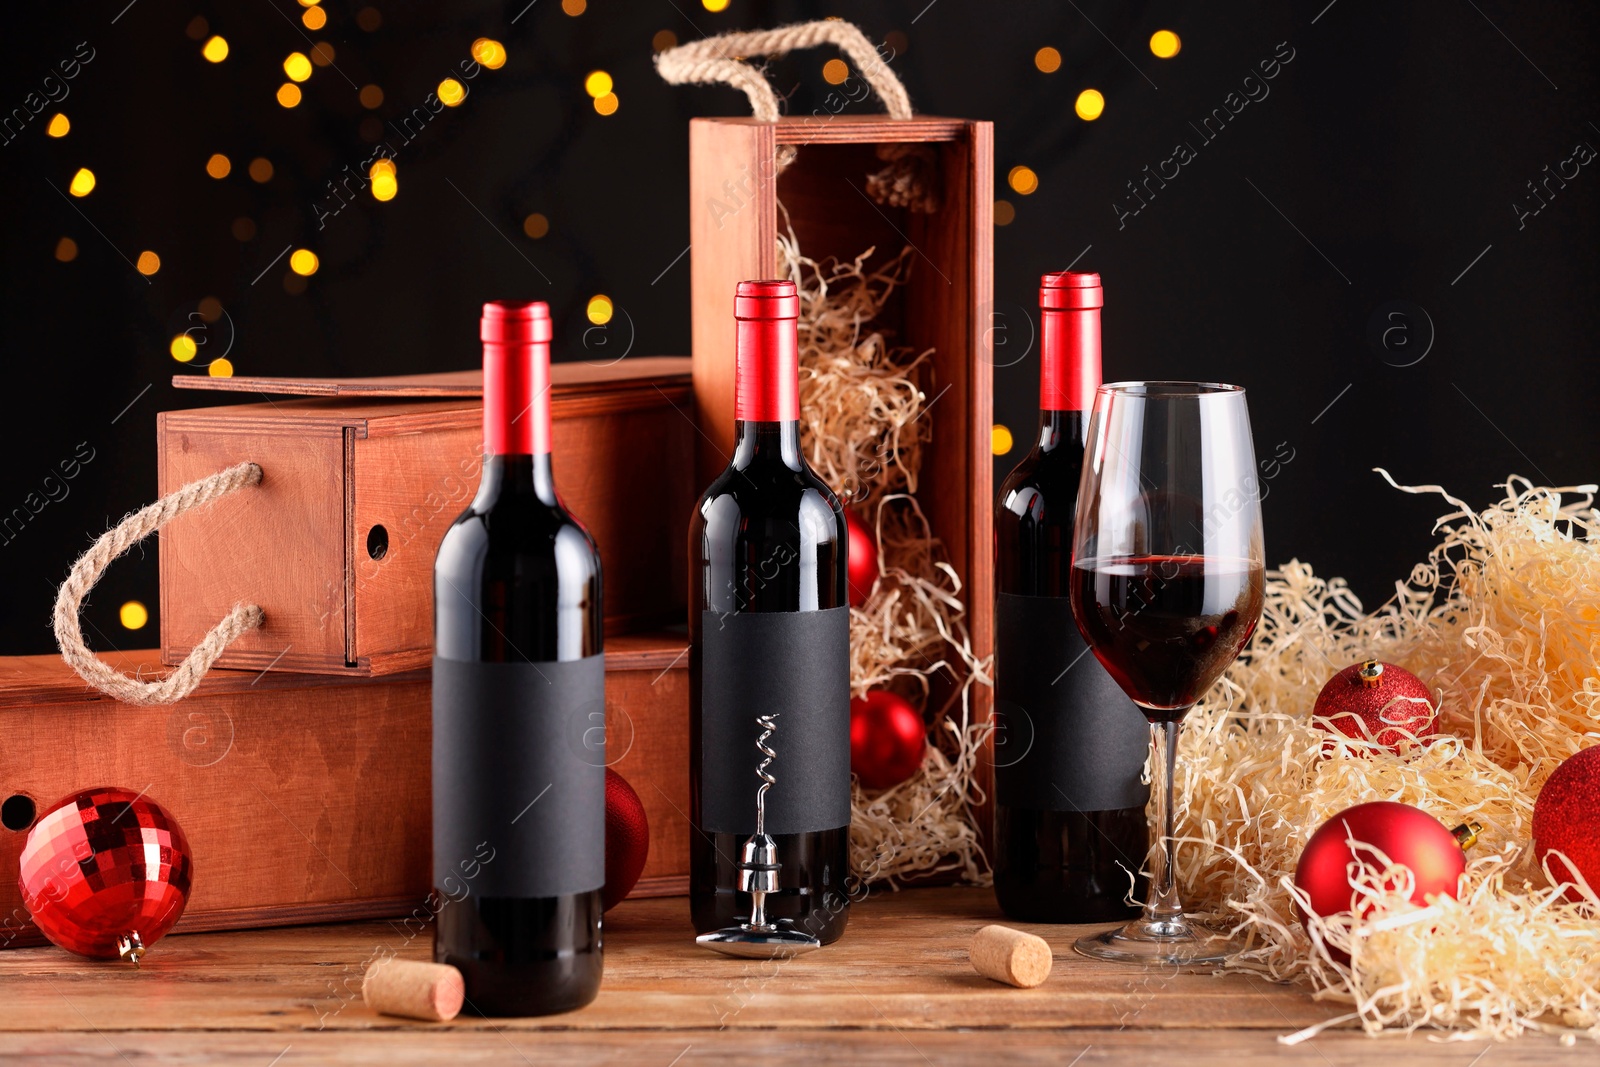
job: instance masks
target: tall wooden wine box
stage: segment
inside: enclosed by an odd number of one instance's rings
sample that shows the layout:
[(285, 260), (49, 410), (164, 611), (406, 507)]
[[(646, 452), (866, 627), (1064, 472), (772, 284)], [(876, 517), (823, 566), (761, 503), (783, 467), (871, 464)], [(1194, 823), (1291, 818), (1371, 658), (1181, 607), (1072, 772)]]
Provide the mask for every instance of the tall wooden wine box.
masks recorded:
[[(776, 124), (736, 118), (701, 118), (690, 122), (690, 221), (693, 311), (693, 385), (701, 432), (698, 459), (700, 485), (726, 466), (734, 441), (734, 293), (740, 280), (779, 277), (779, 225), (791, 226), (803, 254), (814, 260), (852, 260), (870, 247), (889, 257), (909, 244), (915, 257), (907, 286), (895, 295), (878, 322), (894, 331), (894, 343), (934, 350), (926, 418), (933, 422), (917, 497), (962, 582), (974, 652), (984, 658), (992, 651), (993, 562), (992, 517), (992, 123), (924, 116), (898, 120), (877, 116), (782, 118)], [(877, 149), (897, 144), (924, 148), (939, 204), (931, 213), (877, 203), (866, 189), (866, 177), (885, 168)], [(973, 687), (974, 708), (980, 721), (988, 717), (991, 693), (982, 685)], [(793, 150), (793, 161), (780, 168), (779, 153)]]

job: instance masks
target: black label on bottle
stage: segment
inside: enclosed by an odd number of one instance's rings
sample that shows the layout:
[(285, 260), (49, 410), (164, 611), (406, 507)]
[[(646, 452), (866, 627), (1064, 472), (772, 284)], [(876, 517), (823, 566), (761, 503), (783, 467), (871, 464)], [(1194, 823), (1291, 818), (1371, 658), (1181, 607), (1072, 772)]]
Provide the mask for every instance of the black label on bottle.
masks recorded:
[(815, 611), (739, 613), (703, 612), (702, 625), (701, 684), (701, 829), (745, 835), (756, 832), (757, 765), (764, 759), (756, 744), (763, 730), (756, 716), (774, 715), (776, 728), (766, 743), (776, 754), (767, 771), (777, 780), (765, 797), (766, 831), (774, 835), (835, 829), (850, 823), (849, 608), (843, 606)]
[(1040, 597), (1001, 593), (996, 600), (996, 725), (994, 755), (997, 802), (1010, 807), (1059, 811), (1101, 811), (1144, 807), (1150, 789), (1140, 778), (1151, 745), (1148, 721), (1094, 656), (1074, 624), (1069, 597)]
[(604, 885), (605, 770), (604, 655), (568, 661), (488, 663), (434, 657), (432, 687), (433, 886), (444, 895), (522, 898), (551, 897), (597, 890)]

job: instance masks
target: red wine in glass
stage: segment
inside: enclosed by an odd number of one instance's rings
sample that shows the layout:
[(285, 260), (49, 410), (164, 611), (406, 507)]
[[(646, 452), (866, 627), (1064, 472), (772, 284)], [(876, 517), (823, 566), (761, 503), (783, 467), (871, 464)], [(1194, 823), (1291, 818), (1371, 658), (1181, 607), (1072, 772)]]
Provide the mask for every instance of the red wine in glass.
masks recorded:
[(1262, 608), (1264, 567), (1256, 561), (1195, 555), (1146, 555), (1091, 558), (1073, 563), (1075, 618), (1101, 663), (1153, 723), (1179, 720), (1230, 665), (1251, 637)]

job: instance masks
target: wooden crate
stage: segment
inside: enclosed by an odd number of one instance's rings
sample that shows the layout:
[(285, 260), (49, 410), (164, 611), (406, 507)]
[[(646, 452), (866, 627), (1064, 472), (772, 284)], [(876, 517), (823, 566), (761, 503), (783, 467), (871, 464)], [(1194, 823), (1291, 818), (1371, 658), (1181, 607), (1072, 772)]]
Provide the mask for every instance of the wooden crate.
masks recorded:
[[(168, 708), (133, 708), (90, 689), (56, 656), (0, 657), (0, 799), (26, 795), (40, 811), (76, 790), (108, 784), (142, 791), (171, 811), (189, 838), (195, 866), (194, 891), (177, 931), (202, 931), (410, 914), (428, 894), (431, 879), (430, 688), (427, 670), (366, 679), (280, 672), (211, 671), (192, 696)], [(659, 634), (616, 637), (607, 642), (608, 759), (640, 794), (650, 827), (650, 855), (634, 895), (676, 895), (687, 891), (687, 674), (684, 637)], [(15, 877), (26, 831), (7, 827), (0, 834), (0, 914), (0, 948), (39, 943), (42, 938), (27, 919)], [(106, 660), (127, 672), (158, 670), (156, 654), (150, 651), (110, 654)]]
[[(218, 662), (221, 667), (371, 675), (416, 669), (430, 662), (432, 645), (432, 567), (443, 533), (477, 491), (482, 437), (480, 372), (352, 380), (176, 377), (176, 386), (291, 396), (284, 399), (162, 413), (157, 417), (161, 493), (248, 459), (264, 468), (262, 482), (168, 526), (160, 535), (162, 661), (174, 666), (236, 602), (254, 602), (264, 610), (265, 623), (234, 641)], [(624, 360), (608, 367), (556, 363), (551, 392), (555, 476), (564, 502), (597, 539), (602, 559), (608, 635), (681, 622), (686, 591), (684, 534), (695, 491), (688, 359), (656, 357)]]
[[(697, 462), (702, 485), (727, 465), (734, 441), (734, 294), (739, 280), (778, 277), (779, 201), (806, 257), (851, 259), (875, 245), (880, 263), (909, 244), (915, 251), (909, 283), (888, 305), (881, 324), (894, 330), (893, 343), (936, 349), (926, 390), (933, 437), (924, 452), (918, 499), (961, 579), (974, 651), (982, 658), (992, 651), (992, 347), (989, 326), (992, 303), (992, 123), (921, 116), (906, 120), (840, 115), (763, 123), (752, 119), (706, 118), (690, 122), (690, 206), (694, 394), (701, 435)], [(866, 175), (884, 168), (877, 145), (910, 142), (932, 147), (943, 204), (932, 214), (876, 204), (863, 189)], [(988, 717), (991, 693), (985, 685), (972, 689), (978, 718)], [(775, 153), (790, 146), (798, 150), (794, 161), (779, 173)]]

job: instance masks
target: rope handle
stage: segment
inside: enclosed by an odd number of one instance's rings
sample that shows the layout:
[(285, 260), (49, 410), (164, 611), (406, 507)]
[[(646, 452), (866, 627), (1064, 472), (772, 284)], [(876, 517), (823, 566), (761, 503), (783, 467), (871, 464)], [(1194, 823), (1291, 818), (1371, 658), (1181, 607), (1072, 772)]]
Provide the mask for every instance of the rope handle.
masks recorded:
[(736, 58), (756, 55), (777, 57), (797, 49), (833, 44), (849, 57), (884, 104), (889, 117), (899, 120), (912, 118), (911, 103), (904, 85), (857, 26), (844, 20), (821, 20), (761, 31), (736, 31), (671, 48), (656, 55), (655, 64), (659, 75), (670, 84), (725, 84), (743, 91), (749, 99), (755, 118), (764, 122), (776, 122), (780, 116), (778, 99), (762, 71)]
[(244, 633), (261, 625), (265, 618), (260, 606), (238, 603), (191, 651), (182, 664), (160, 681), (144, 682), (115, 670), (85, 645), (79, 618), (82, 602), (112, 562), (143, 539), (183, 513), (200, 508), (238, 489), (259, 484), (263, 473), (259, 465), (247, 461), (188, 484), (152, 504), (129, 514), (104, 534), (75, 563), (58, 592), (53, 615), (54, 630), (64, 661), (89, 684), (124, 703), (147, 706), (175, 703), (191, 693), (227, 646)]

